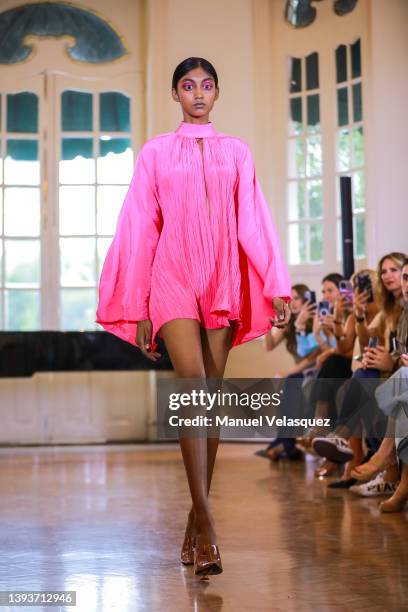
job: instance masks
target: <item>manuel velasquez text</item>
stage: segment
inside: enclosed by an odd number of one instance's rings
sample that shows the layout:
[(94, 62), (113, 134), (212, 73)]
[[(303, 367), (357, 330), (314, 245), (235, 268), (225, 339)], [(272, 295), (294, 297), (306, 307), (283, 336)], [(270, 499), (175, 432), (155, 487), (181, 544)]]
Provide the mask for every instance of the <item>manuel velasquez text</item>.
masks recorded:
[(211, 417), (198, 415), (191, 418), (184, 418), (177, 415), (173, 415), (169, 417), (169, 425), (176, 427), (208, 427), (214, 425), (228, 427), (261, 427), (265, 426), (292, 427), (313, 427), (317, 426), (324, 427), (330, 427), (330, 418), (290, 418), (285, 416), (279, 417), (266, 415), (262, 415), (252, 418), (238, 418), (226, 416), (219, 416)]

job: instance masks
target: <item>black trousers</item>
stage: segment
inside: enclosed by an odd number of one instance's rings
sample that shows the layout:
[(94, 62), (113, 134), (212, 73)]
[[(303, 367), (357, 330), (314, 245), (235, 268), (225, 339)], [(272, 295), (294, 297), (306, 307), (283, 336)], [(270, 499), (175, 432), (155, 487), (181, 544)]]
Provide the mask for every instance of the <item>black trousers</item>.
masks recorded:
[(340, 355), (334, 354), (329, 356), (320, 369), (312, 389), (310, 398), (311, 412), (314, 413), (317, 401), (327, 402), (329, 410), (328, 415), (331, 419), (334, 424), (337, 417), (336, 403), (335, 403), (337, 391), (346, 380), (351, 377), (352, 373), (351, 367), (352, 359)]
[(361, 368), (354, 372), (353, 377), (347, 382), (347, 386), (341, 403), (339, 415), (337, 421), (337, 426), (344, 426), (352, 436), (356, 429), (363, 423), (370, 446), (378, 447), (385, 434), (387, 426), (387, 417), (380, 409), (375, 398), (375, 390), (383, 381), (378, 370), (370, 369), (365, 370)]

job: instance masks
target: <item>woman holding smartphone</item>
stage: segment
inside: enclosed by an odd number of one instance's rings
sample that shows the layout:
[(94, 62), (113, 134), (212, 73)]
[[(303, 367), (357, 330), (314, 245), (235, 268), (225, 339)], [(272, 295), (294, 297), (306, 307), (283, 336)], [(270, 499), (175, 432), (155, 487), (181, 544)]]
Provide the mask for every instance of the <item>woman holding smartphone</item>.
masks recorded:
[[(395, 369), (395, 361), (392, 356), (391, 337), (397, 333), (398, 324), (404, 314), (404, 297), (402, 293), (402, 272), (406, 259), (406, 255), (399, 252), (393, 252), (381, 257), (377, 269), (377, 274), (380, 291), (380, 311), (368, 328), (365, 324), (365, 306), (362, 307), (360, 321), (356, 315), (360, 342), (364, 347), (363, 367), (360, 375), (364, 377), (364, 372), (368, 373), (372, 370), (378, 370), (380, 378), (387, 379)], [(389, 421), (389, 427), (378, 449), (369, 461), (357, 467), (352, 471), (351, 476), (361, 481), (369, 481), (382, 471), (396, 464), (395, 448), (393, 434), (393, 424)], [(375, 347), (368, 346), (371, 336), (377, 336), (379, 341)]]
[[(288, 352), (293, 356), (295, 363), (289, 371), (275, 373), (275, 377), (285, 378), (282, 391), (282, 400), (280, 406), (280, 414), (289, 417), (298, 417), (303, 416), (304, 399), (303, 392), (303, 384), (305, 377), (305, 373), (315, 365), (316, 357), (321, 353), (313, 333), (313, 319), (316, 303), (310, 300), (312, 293), (305, 284), (297, 284), (292, 287), (291, 317), (288, 326), (284, 329), (275, 329), (266, 333), (265, 338), (265, 347), (267, 351), (272, 351), (284, 341)], [(301, 459), (301, 453), (296, 447), (294, 437), (286, 437), (278, 428), (278, 436), (268, 444), (266, 448), (255, 452), (256, 455), (274, 461), (282, 459)]]

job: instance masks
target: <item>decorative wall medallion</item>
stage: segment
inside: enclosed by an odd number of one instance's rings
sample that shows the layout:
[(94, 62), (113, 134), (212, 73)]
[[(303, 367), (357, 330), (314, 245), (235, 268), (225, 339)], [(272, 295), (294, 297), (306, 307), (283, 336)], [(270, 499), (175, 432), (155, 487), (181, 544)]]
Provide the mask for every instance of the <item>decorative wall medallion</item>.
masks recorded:
[(71, 36), (75, 43), (67, 49), (67, 53), (73, 60), (91, 63), (103, 63), (116, 60), (126, 55), (127, 51), (118, 33), (102, 18), (89, 10), (64, 2), (39, 2), (22, 5), (0, 13), (0, 64), (13, 64), (26, 60), (33, 52), (32, 46), (24, 42), (24, 38), (28, 35), (60, 37), (60, 36)]

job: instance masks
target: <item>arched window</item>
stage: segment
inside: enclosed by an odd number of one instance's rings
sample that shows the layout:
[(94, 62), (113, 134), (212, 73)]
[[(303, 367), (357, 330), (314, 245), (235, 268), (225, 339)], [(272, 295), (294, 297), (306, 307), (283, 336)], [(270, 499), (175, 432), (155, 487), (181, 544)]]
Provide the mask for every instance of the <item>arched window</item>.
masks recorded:
[(95, 323), (98, 279), (106, 252), (114, 233), (118, 213), (132, 175), (134, 151), (138, 137), (137, 112), (141, 96), (140, 80), (131, 63), (131, 58), (121, 38), (107, 21), (98, 15), (70, 4), (49, 2), (24, 5), (0, 14), (0, 33), (8, 28), (7, 45), (1, 45), (0, 63), (0, 328), (7, 330), (93, 330), (101, 328)]
[(362, 260), (366, 258), (365, 234), (366, 199), (365, 194), (365, 170), (362, 81), (361, 41), (359, 36), (347, 44), (330, 45), (330, 55), (326, 54), (330, 44), (328, 39), (324, 41), (324, 52), (313, 51), (301, 56), (289, 56), (286, 86), (288, 99), (287, 172), (285, 179), (287, 184), (286, 219), (287, 225), (287, 250), (289, 264), (304, 273), (306, 268), (313, 274), (312, 269), (318, 270), (319, 265), (337, 269), (342, 260), (340, 186), (339, 176), (352, 176), (352, 186), (355, 260)]

